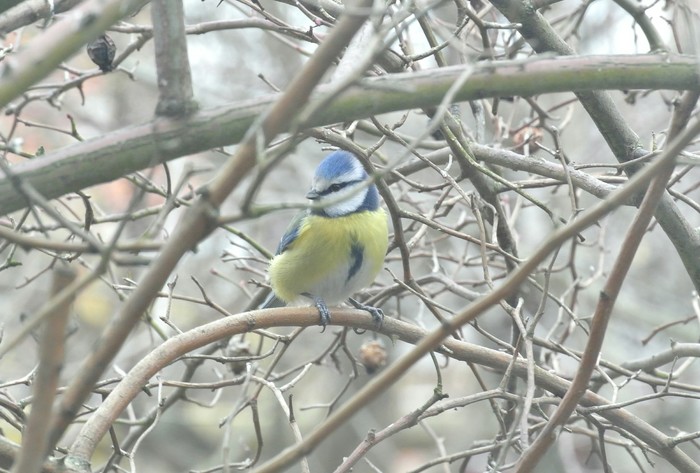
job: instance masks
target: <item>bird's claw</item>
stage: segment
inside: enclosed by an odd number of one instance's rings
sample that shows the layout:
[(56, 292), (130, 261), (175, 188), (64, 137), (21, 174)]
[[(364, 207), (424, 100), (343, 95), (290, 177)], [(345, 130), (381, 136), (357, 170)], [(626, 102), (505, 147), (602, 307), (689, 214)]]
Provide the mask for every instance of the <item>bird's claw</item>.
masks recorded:
[(383, 311), (379, 308), (364, 304), (352, 298), (349, 298), (349, 302), (356, 308), (367, 312), (371, 315), (375, 325), (377, 328), (381, 328), (383, 324), (384, 316)]
[(330, 313), (328, 308), (325, 302), (322, 298), (318, 297), (313, 297), (315, 307), (316, 307), (319, 312), (320, 318), (320, 324), (322, 327), (322, 333), (325, 331), (326, 327), (330, 322)]

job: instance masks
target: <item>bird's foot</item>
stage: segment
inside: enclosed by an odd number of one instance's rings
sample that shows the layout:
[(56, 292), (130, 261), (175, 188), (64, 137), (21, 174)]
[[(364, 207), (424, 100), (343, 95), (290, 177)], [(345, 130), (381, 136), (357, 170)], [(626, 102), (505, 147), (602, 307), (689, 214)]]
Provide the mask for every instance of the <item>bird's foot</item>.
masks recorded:
[(361, 303), (353, 298), (349, 298), (349, 302), (357, 309), (366, 311), (371, 315), (376, 327), (381, 328), (383, 324), (384, 316), (383, 312), (381, 309), (368, 305)]
[(322, 298), (308, 294), (302, 294), (313, 299), (314, 304), (318, 311), (320, 316), (320, 324), (323, 328), (322, 329), (322, 333), (324, 332), (326, 327), (330, 322), (330, 312), (325, 302)]

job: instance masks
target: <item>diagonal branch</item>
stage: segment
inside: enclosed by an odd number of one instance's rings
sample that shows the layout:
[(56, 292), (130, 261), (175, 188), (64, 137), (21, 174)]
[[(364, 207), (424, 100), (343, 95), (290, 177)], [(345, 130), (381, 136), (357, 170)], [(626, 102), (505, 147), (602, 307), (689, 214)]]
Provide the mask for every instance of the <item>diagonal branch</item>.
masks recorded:
[(52, 72), (65, 60), (74, 54), (87, 43), (95, 38), (113, 24), (130, 13), (146, 4), (147, 0), (91, 0), (68, 12), (63, 19), (38, 36), (20, 53), (5, 59), (0, 67), (0, 107), (4, 107), (28, 88)]
[[(647, 154), (647, 150), (643, 149), (639, 142), (639, 137), (628, 124), (607, 92), (588, 90), (575, 93), (619, 162), (623, 163)], [(662, 197), (657, 209), (656, 218), (678, 253), (697, 291), (700, 291), (700, 267), (697, 256), (700, 252), (700, 233), (693, 228), (677, 207), (669, 194), (665, 193)], [(521, 0), (495, 0), (491, 3), (512, 22), (521, 24), (520, 32), (537, 53), (553, 52), (563, 55), (571, 55), (575, 53), (567, 43), (562, 40), (539, 12), (532, 8), (531, 3)], [(640, 170), (641, 164), (625, 167), (625, 171), (629, 176)]]
[[(426, 354), (437, 349), (448, 336), (492, 307), (513, 294), (542, 261), (565, 241), (579, 233), (590, 225), (594, 225), (605, 215), (645, 188), (652, 179), (674, 159), (687, 142), (676, 140), (659, 156), (658, 160), (634, 175), (626, 185), (613, 192), (609, 197), (580, 214), (571, 222), (552, 233), (539, 247), (530, 258), (525, 261), (507, 277), (500, 286), (478, 299), (439, 328), (427, 334), (414, 348), (367, 384), (346, 403), (308, 434), (304, 441), (281, 452), (258, 469), (256, 473), (272, 473), (290, 465), (306, 453), (309, 449), (318, 444), (348, 419), (392, 385)], [(654, 446), (664, 451), (662, 453), (679, 471), (700, 473), (700, 467), (676, 446), (662, 442)]]
[[(120, 414), (158, 371), (181, 356), (225, 338), (250, 331), (252, 326), (258, 329), (287, 326), (313, 326), (317, 324), (317, 311), (312, 307), (288, 307), (247, 312), (217, 320), (170, 338), (137, 363), (114, 388), (110, 394), (87, 419), (66, 457), (67, 463), (87, 463), (103, 437)], [(668, 456), (666, 447), (673, 440), (624, 408), (603, 409), (611, 403), (606, 399), (590, 391), (584, 391), (580, 404), (585, 407), (600, 407), (599, 415), (616, 425), (621, 426), (654, 449), (658, 449), (663, 457), (671, 463), (689, 465), (678, 470), (686, 472), (699, 471), (690, 459), (676, 448)], [(512, 367), (514, 375), (523, 378), (527, 377), (528, 361), (521, 358), (513, 361), (512, 356), (506, 353), (449, 337), (445, 339), (438, 350), (446, 356), (457, 360), (470, 362), (491, 368), (502, 374)], [(389, 337), (413, 344), (421, 343), (431, 334), (421, 328), (394, 318), (386, 318), (379, 332)], [(375, 330), (371, 317), (365, 312), (352, 309), (333, 309), (332, 325), (367, 330)], [(538, 387), (562, 397), (572, 384), (547, 370), (535, 365), (534, 376)], [(313, 443), (304, 445), (310, 449), (317, 445), (323, 438), (315, 438)], [(261, 467), (262, 471), (282, 471), (277, 469)]]
[[(517, 473), (529, 473), (535, 468), (556, 438), (556, 432), (566, 423), (578, 404), (589, 383), (591, 375), (598, 364), (600, 353), (614, 305), (633, 260), (656, 208), (663, 194), (674, 167), (673, 160), (669, 160), (653, 179), (622, 243), (620, 252), (601, 292), (592, 320), (589, 337), (578, 369), (570, 387), (559, 406), (528, 450), (523, 454), (516, 468)], [(671, 147), (678, 152), (700, 133), (700, 121), (696, 121), (692, 127), (682, 133)]]
[[(11, 472), (34, 473), (40, 470), (46, 456), (47, 431), (46, 427), (56, 395), (61, 369), (63, 363), (66, 339), (65, 330), (70, 313), (72, 300), (68, 299), (53, 307), (52, 311), (41, 330), (41, 341), (39, 345), (40, 357), (36, 380), (33, 384), (34, 396), (32, 407), (26, 427), (23, 433), (21, 450)], [(67, 265), (59, 265), (53, 273), (52, 290), (53, 295), (58, 294), (72, 283), (76, 277), (75, 270)]]
[(369, 12), (370, 0), (365, 0), (347, 9), (343, 17), (278, 100), (249, 130), (237, 152), (225, 165), (209, 186), (203, 190), (197, 202), (188, 209), (156, 261), (142, 277), (137, 287), (103, 332), (95, 345), (95, 351), (87, 358), (78, 371), (79, 375), (72, 380), (64, 394), (59, 407), (51, 422), (50, 435), (52, 447), (59, 440), (100, 377), (151, 303), (183, 255), (192, 249), (214, 229), (215, 218), (222, 203), (255, 165), (258, 145), (265, 146), (281, 131), (286, 128), (302, 107), (327, 70), (349, 42), (365, 20)]
[[(94, 185), (111, 181), (130, 173), (170, 160), (209, 149), (238, 143), (258, 115), (272, 105), (278, 96), (260, 100), (240, 102), (195, 113), (187, 119), (175, 121), (157, 118), (153, 121), (115, 131), (94, 139), (48, 153), (40, 159), (32, 160), (13, 166), (13, 171), (19, 179), (26, 180), (46, 198), (54, 198)], [(475, 63), (470, 76), (454, 96), (456, 102), (487, 97), (537, 94), (579, 90), (610, 89), (700, 89), (697, 59), (686, 56), (598, 56)], [(313, 127), (348, 121), (389, 112), (434, 106), (441, 103), (445, 94), (464, 71), (462, 65), (415, 73), (393, 74), (382, 77), (362, 80), (312, 117), (306, 126)], [(24, 208), (27, 204), (7, 178), (0, 178), (0, 216)], [(324, 88), (312, 96), (313, 102), (325, 100)]]
[(18, 3), (13, 7), (4, 11), (0, 15), (0, 35), (4, 35), (17, 29), (35, 22), (41, 19), (50, 19), (52, 15), (65, 12), (83, 1), (81, 0), (55, 0), (52, 2), (45, 0), (25, 0), (18, 2), (11, 0), (13, 3)]

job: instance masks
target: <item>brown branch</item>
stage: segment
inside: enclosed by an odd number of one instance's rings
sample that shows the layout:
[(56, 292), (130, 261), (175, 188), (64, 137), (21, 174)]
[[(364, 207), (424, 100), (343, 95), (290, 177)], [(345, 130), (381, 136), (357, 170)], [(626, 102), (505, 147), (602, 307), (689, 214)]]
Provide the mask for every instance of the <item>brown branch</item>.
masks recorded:
[[(376, 445), (399, 432), (417, 425), (420, 419), (430, 407), (447, 396), (435, 389), (431, 397), (421, 406), (393, 422), (387, 427), (378, 432), (370, 431), (364, 440), (345, 458), (343, 462), (333, 473), (344, 473), (352, 471), (354, 466)], [(483, 398), (480, 393), (478, 397)]]
[[(645, 187), (677, 154), (679, 150), (674, 147), (670, 147), (659, 156), (658, 160), (633, 176), (627, 184), (613, 193), (609, 198), (600, 202), (579, 215), (576, 219), (552, 233), (531, 256), (508, 276), (500, 286), (479, 299), (457, 314), (447, 323), (425, 336), (412, 351), (405, 355), (360, 390), (356, 395), (307, 435), (303, 442), (293, 447), (288, 448), (260, 467), (257, 473), (272, 473), (292, 463), (324, 439), (355, 413), (365, 406), (396, 381), (425, 354), (436, 349), (449, 335), (507, 297), (513, 294), (547, 256), (564, 242), (591, 225)], [(700, 471), (698, 467), (680, 450), (663, 446), (665, 455), (675, 465), (684, 472)]]
[[(81, 464), (85, 468), (97, 445), (119, 415), (157, 372), (179, 357), (222, 339), (257, 329), (285, 326), (315, 326), (318, 322), (318, 313), (314, 307), (258, 310), (228, 317), (203, 325), (169, 339), (156, 348), (132, 368), (102, 403), (87, 419), (66, 457), (66, 464)], [(509, 354), (451, 338), (446, 338), (439, 352), (456, 360), (472, 362), (505, 373), (511, 366), (515, 375), (522, 378), (527, 377), (527, 361), (519, 357), (515, 362)], [(679, 449), (664, 449), (671, 439), (633, 414), (623, 409), (600, 410), (602, 417), (626, 430), (660, 452), (664, 458), (675, 465), (690, 461)], [(379, 332), (392, 338), (415, 344), (422, 344), (430, 333), (414, 325), (387, 317)], [(377, 329), (367, 312), (350, 309), (333, 310), (332, 325), (368, 330)], [(534, 379), (538, 386), (559, 396), (563, 396), (571, 384), (547, 370), (534, 366)], [(603, 407), (609, 404), (608, 400), (590, 391), (585, 391), (580, 403), (584, 407)], [(307, 453), (320, 439), (309, 445), (307, 436), (303, 442)], [(448, 400), (444, 407), (450, 409), (457, 407)], [(678, 468), (682, 471), (698, 471), (691, 468)], [(427, 411), (436, 416), (440, 411)]]
[(594, 313), (589, 336), (579, 367), (570, 387), (559, 406), (530, 448), (523, 454), (516, 468), (517, 473), (529, 473), (535, 468), (556, 438), (556, 431), (566, 423), (578, 404), (589, 383), (591, 375), (597, 366), (608, 323), (616, 300), (643, 237), (660, 200), (664, 193), (666, 185), (674, 168), (673, 158), (700, 132), (700, 121), (696, 121), (693, 126), (680, 135), (665, 151), (665, 162), (654, 177), (638, 210), (624, 238), (619, 255), (602, 290)]
[[(239, 143), (254, 120), (277, 100), (278, 95), (198, 112), (185, 120), (172, 121), (160, 119), (115, 131), (106, 135), (48, 153), (39, 160), (31, 160), (13, 166), (13, 171), (18, 178), (26, 180), (48, 200), (91, 186), (107, 182), (158, 163), (217, 147)], [(700, 89), (695, 58), (669, 55), (665, 56), (600, 56), (477, 63), (469, 77), (455, 95), (455, 101), (507, 95), (527, 95), (575, 90), (605, 88), (628, 89), (651, 88), (674, 89)], [(445, 94), (464, 71), (463, 65), (407, 74), (396, 74), (362, 80), (338, 97), (336, 101), (315, 115), (306, 125), (312, 127), (353, 120), (387, 112), (432, 106), (441, 103)], [(24, 208), (27, 203), (7, 178), (0, 178), (0, 216)], [(310, 101), (322, 100), (325, 92), (322, 86)]]
[(52, 445), (56, 443), (77, 413), (80, 407), (107, 366), (119, 350), (130, 333), (165, 282), (184, 253), (192, 249), (215, 228), (215, 218), (222, 203), (255, 165), (258, 146), (264, 147), (280, 132), (284, 130), (307, 101), (311, 92), (369, 14), (367, 7), (370, 3), (365, 0), (345, 15), (291, 83), (286, 91), (272, 107), (247, 134), (236, 154), (227, 162), (211, 184), (202, 191), (201, 197), (187, 211), (158, 258), (141, 279), (137, 287), (103, 332), (96, 344), (96, 349), (85, 361), (79, 370), (79, 374), (71, 383), (64, 394), (58, 411), (51, 423), (50, 436)]
[[(31, 411), (22, 438), (22, 447), (17, 460), (12, 468), (11, 473), (34, 473), (40, 471), (43, 462), (48, 452), (46, 452), (48, 436), (47, 423), (50, 418), (53, 404), (55, 398), (64, 357), (65, 345), (65, 330), (69, 315), (72, 302), (72, 298), (67, 298), (54, 305), (43, 327), (39, 346), (40, 356), (36, 378), (33, 384), (33, 399)], [(53, 281), (51, 293), (55, 296), (68, 287), (75, 280), (76, 274), (73, 268), (60, 264), (52, 272)]]
[(29, 87), (53, 71), (66, 59), (117, 21), (145, 4), (147, 0), (90, 0), (72, 10), (62, 21), (58, 22), (32, 40), (21, 52), (3, 61), (0, 68), (0, 108), (5, 106)]
[(700, 91), (694, 90), (696, 91), (686, 91), (674, 104), (674, 108), (666, 139), (667, 143), (673, 141), (685, 128), (690, 120), (696, 105), (700, 96)]
[[(185, 26), (185, 33), (188, 35), (200, 35), (216, 31), (221, 31), (241, 29), (255, 29), (271, 31), (289, 36), (296, 39), (310, 42), (317, 43), (314, 38), (309, 36), (307, 31), (300, 28), (294, 28), (287, 25), (282, 25), (268, 19), (258, 18), (246, 18), (244, 19), (221, 20), (199, 23)], [(149, 35), (153, 35), (153, 27), (146, 25), (118, 25), (110, 28), (110, 31), (115, 31), (125, 33), (143, 33)]]
[(50, 19), (52, 15), (67, 11), (83, 1), (84, 0), (58, 0), (53, 2), (53, 10), (51, 3), (44, 0), (24, 0), (16, 6), (4, 12), (0, 16), (0, 35), (4, 35), (19, 28), (30, 24), (41, 19)]
[(159, 97), (155, 113), (160, 116), (181, 117), (193, 113), (198, 107), (194, 100), (188, 55), (184, 19), (184, 9), (182, 0), (154, 0), (152, 4), (151, 16), (153, 24), (153, 29)]
[[(639, 137), (623, 117), (610, 95), (604, 91), (578, 90), (576, 95), (619, 162), (623, 163), (645, 155), (649, 152), (641, 147)], [(492, 4), (512, 22), (521, 24), (520, 33), (537, 53), (549, 53), (554, 52), (561, 55), (573, 55), (574, 51), (555, 31), (539, 12), (531, 8), (529, 2), (521, 0), (493, 0)], [(676, 206), (668, 194), (664, 194), (658, 206), (656, 218), (678, 253), (696, 290), (700, 293), (700, 267), (697, 256), (700, 252), (700, 236)], [(632, 175), (643, 167), (640, 165), (625, 167), (625, 173)]]

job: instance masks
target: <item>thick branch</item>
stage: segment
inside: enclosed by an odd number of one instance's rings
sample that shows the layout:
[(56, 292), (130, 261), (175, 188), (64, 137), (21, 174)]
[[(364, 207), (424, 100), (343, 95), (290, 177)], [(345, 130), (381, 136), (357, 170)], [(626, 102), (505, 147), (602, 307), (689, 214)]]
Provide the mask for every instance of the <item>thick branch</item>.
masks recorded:
[[(255, 118), (274, 102), (276, 95), (265, 99), (238, 103), (197, 113), (186, 120), (172, 121), (162, 118), (143, 124), (119, 130), (94, 139), (52, 152), (42, 157), (13, 167), (14, 174), (25, 180), (47, 198), (54, 198), (91, 186), (110, 181), (161, 162), (213, 148), (238, 143)], [(699, 89), (700, 83), (696, 59), (684, 56), (595, 56), (521, 61), (482, 62), (475, 64), (473, 73), (456, 94), (455, 101), (472, 100), (478, 98), (606, 88), (615, 89)], [(440, 103), (449, 88), (463, 71), (461, 65), (416, 73), (405, 73), (364, 80), (358, 85), (343, 93), (335, 102), (319, 111), (306, 125), (312, 127), (347, 121), (394, 111), (434, 106)], [(0, 179), (0, 216), (27, 206), (8, 179)], [(323, 88), (311, 99), (321, 101), (324, 97)]]
[[(318, 324), (318, 313), (314, 307), (271, 309), (250, 312), (217, 320), (167, 340), (132, 368), (91, 416), (87, 419), (66, 458), (66, 463), (86, 466), (100, 440), (125, 408), (157, 372), (177, 358), (221, 339), (252, 330), (283, 326), (312, 326)], [(666, 456), (669, 437), (624, 409), (601, 410), (599, 414), (615, 425), (619, 426), (660, 452), (665, 459), (673, 463), (683, 461), (692, 465), (692, 461), (678, 449), (674, 449), (672, 457)], [(457, 360), (470, 362), (497, 370), (503, 374), (513, 362), (509, 354), (477, 345), (449, 338), (443, 341), (443, 354)], [(415, 344), (426, 338), (428, 332), (414, 325), (391, 318), (386, 318), (380, 332), (392, 338)], [(370, 316), (365, 312), (349, 309), (333, 310), (332, 324), (366, 330), (377, 329)], [(570, 383), (546, 370), (536, 366), (534, 372), (537, 386), (560, 397), (569, 389)], [(604, 406), (611, 402), (598, 395), (586, 390), (581, 399), (581, 405), (585, 407)], [(519, 359), (514, 363), (513, 374), (522, 378), (527, 377), (527, 360)], [(691, 468), (678, 468), (682, 471), (698, 471)]]
[[(427, 353), (436, 350), (451, 334), (515, 292), (538, 265), (564, 242), (589, 226), (595, 224), (605, 215), (647, 186), (650, 180), (676, 156), (679, 150), (676, 146), (688, 144), (676, 140), (669, 149), (662, 152), (657, 161), (644, 168), (629, 180), (627, 184), (614, 192), (611, 196), (578, 215), (576, 219), (552, 233), (539, 247), (529, 259), (525, 261), (506, 277), (502, 284), (468, 306), (438, 328), (425, 336), (413, 349), (368, 383), (345, 404), (331, 414), (327, 419), (308, 434), (303, 441), (281, 452), (258, 469), (258, 473), (272, 473), (286, 467), (305, 454), (353, 415), (393, 384)], [(658, 444), (664, 456), (681, 471), (699, 473), (700, 469), (689, 457), (674, 445)]]
[(4, 35), (19, 28), (30, 24), (41, 19), (50, 19), (53, 14), (62, 13), (72, 8), (76, 5), (82, 2), (82, 0), (57, 0), (53, 2), (49, 2), (46, 0), (26, 0), (19, 2), (11, 1), (17, 5), (4, 12), (4, 6), (0, 8), (3, 12), (0, 16), (0, 35)]
[(284, 92), (269, 110), (250, 128), (237, 152), (224, 166), (193, 206), (188, 209), (156, 261), (141, 278), (135, 290), (104, 330), (95, 346), (95, 351), (82, 364), (78, 375), (72, 381), (64, 393), (59, 407), (52, 419), (50, 431), (51, 445), (55, 444), (73, 419), (100, 376), (117, 353), (133, 328), (138, 322), (183, 255), (194, 248), (215, 227), (214, 220), (222, 203), (255, 165), (258, 147), (266, 147), (274, 137), (288, 126), (302, 109), (309, 96), (333, 62), (347, 45), (365, 20), (369, 12), (369, 0), (365, 0), (346, 9), (346, 13)]
[[(40, 358), (36, 379), (33, 386), (34, 392), (31, 412), (25, 429), (23, 433), (22, 446), (19, 456), (11, 471), (15, 473), (34, 473), (39, 471), (47, 454), (46, 448), (47, 440), (47, 425), (55, 398), (64, 357), (65, 345), (65, 328), (69, 317), (72, 300), (67, 300), (62, 303), (56, 305), (44, 324), (39, 345)], [(76, 276), (75, 270), (68, 266), (59, 265), (53, 273), (52, 290), (52, 295), (58, 294), (72, 283)]]
[[(596, 126), (619, 162), (623, 163), (647, 154), (647, 150), (643, 149), (635, 132), (628, 124), (620, 112), (609, 94), (603, 91), (588, 90), (578, 90), (576, 95), (594, 122)], [(561, 39), (540, 13), (535, 10), (530, 2), (519, 0), (495, 0), (491, 3), (504, 14), (509, 21), (523, 25), (519, 31), (537, 53), (554, 53), (564, 55), (574, 55), (573, 49)], [(665, 193), (662, 197), (656, 213), (657, 220), (676, 249), (697, 291), (700, 291), (700, 264), (697, 257), (700, 252), (700, 232), (693, 229), (688, 221), (681, 213), (669, 194)], [(624, 167), (628, 176), (640, 170), (641, 164)]]
[(157, 83), (159, 91), (159, 98), (156, 110), (156, 115), (167, 116), (182, 116), (187, 115), (195, 111), (197, 107), (194, 101), (184, 21), (184, 10), (182, 0), (155, 0), (152, 4), (152, 15), (157, 73)]

